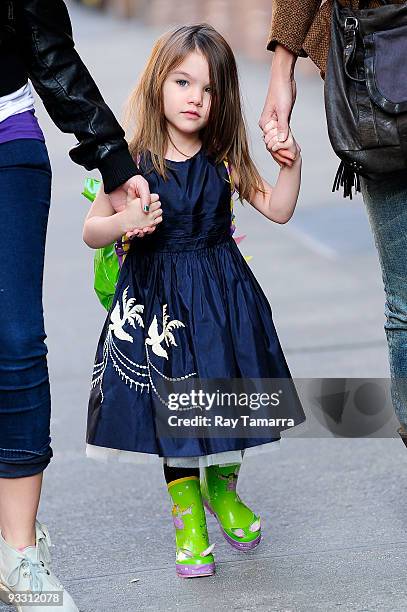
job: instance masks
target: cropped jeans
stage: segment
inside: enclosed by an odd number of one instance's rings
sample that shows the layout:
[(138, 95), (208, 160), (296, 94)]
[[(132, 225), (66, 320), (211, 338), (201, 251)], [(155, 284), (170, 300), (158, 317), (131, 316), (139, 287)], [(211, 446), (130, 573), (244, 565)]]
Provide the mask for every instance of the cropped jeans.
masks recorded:
[(397, 417), (407, 431), (407, 172), (403, 170), (378, 180), (362, 179), (362, 191), (380, 260), (386, 298), (385, 309), (386, 320), (385, 327), (389, 352), (390, 371), (392, 382), (392, 401)]
[(20, 139), (0, 144), (0, 390), (0, 477), (13, 478), (33, 475), (42, 472), (48, 464), (52, 456), (50, 444), (50, 395), (47, 365), (42, 300), (42, 288), (45, 245), (51, 190), (51, 171), (46, 146), (41, 140)]

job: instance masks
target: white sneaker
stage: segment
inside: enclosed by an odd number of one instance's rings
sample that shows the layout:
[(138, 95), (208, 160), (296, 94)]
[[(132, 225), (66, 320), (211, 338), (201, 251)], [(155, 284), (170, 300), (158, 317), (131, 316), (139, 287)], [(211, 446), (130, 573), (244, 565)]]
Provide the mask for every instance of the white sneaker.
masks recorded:
[(0, 600), (14, 606), (18, 612), (36, 612), (43, 610), (49, 612), (80, 612), (69, 594), (51, 571), (51, 557), (49, 549), (51, 543), (47, 527), (36, 521), (36, 546), (27, 547), (22, 553), (11, 547), (4, 539), (0, 532)]

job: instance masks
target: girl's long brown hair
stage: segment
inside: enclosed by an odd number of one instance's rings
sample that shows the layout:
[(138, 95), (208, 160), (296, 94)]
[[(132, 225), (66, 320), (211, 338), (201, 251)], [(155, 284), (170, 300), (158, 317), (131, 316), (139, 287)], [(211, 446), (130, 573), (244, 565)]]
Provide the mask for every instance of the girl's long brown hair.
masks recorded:
[(165, 155), (168, 143), (168, 136), (163, 101), (163, 84), (170, 72), (180, 64), (190, 52), (199, 51), (204, 55), (208, 63), (211, 89), (211, 105), (207, 124), (200, 135), (205, 152), (220, 163), (227, 158), (239, 178), (239, 194), (241, 200), (248, 200), (252, 191), (263, 191), (261, 178), (250, 156), (246, 128), (243, 114), (236, 62), (232, 50), (225, 40), (214, 28), (207, 24), (200, 24), (180, 27), (163, 35), (155, 44), (145, 69), (135, 89), (130, 96), (126, 109), (126, 124), (133, 132), (129, 146), (134, 159), (150, 150), (154, 167), (161, 176), (166, 177)]

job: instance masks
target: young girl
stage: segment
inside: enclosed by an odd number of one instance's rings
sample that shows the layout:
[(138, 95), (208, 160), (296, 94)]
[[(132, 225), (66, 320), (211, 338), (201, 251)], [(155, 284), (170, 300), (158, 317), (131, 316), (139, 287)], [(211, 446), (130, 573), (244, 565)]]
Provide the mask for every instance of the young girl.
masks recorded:
[(160, 380), (259, 378), (287, 378), (291, 377), (274, 328), (270, 305), (231, 236), (231, 181), (240, 195), (269, 220), (285, 224), (293, 214), (299, 191), (301, 167), (300, 149), (291, 134), (285, 143), (278, 143), (276, 125), (272, 134), (275, 148), (285, 148), (291, 160), (282, 167), (274, 189), (258, 175), (249, 153), (241, 105), (236, 63), (229, 45), (213, 28), (205, 24), (179, 28), (159, 38), (128, 107), (137, 127), (129, 147), (155, 195), (148, 215), (141, 210), (140, 202), (130, 190), (126, 209), (116, 215), (101, 188), (84, 224), (84, 241), (94, 249), (115, 241), (131, 229), (157, 224), (155, 232), (144, 238), (134, 238), (120, 274), (115, 297), (100, 338), (94, 368), (88, 418), (87, 451), (90, 456), (141, 452), (164, 457), (164, 472), (173, 505), (172, 513), (176, 532), (176, 572), (183, 577), (211, 575), (215, 572), (214, 558), (208, 540), (204, 504), (216, 518), (227, 541), (240, 551), (252, 550), (261, 540), (260, 518), (238, 498), (236, 486), (244, 449), (272, 442), (277, 438), (160, 437), (156, 432), (153, 403), (159, 395), (157, 387)]

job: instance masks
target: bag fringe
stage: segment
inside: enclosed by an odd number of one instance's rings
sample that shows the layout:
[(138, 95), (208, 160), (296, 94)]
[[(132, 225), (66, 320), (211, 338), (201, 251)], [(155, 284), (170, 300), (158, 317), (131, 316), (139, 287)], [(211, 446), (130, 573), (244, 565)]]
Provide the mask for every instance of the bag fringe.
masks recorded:
[(339, 191), (343, 186), (343, 197), (345, 198), (349, 197), (352, 201), (353, 193), (354, 188), (355, 194), (360, 191), (361, 193), (360, 176), (357, 172), (344, 162), (342, 161), (339, 166), (336, 174), (332, 190), (332, 192)]

